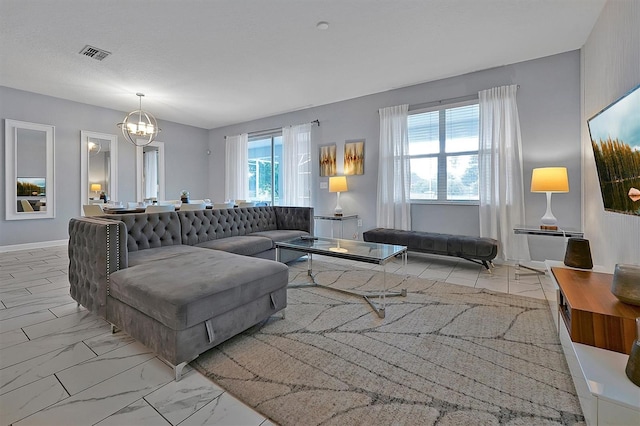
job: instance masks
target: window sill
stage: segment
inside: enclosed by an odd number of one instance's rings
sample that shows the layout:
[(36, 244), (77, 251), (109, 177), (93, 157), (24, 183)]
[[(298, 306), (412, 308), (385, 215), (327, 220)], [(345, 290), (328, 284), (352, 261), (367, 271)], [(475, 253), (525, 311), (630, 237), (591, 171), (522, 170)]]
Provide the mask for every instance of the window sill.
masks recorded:
[(450, 200), (447, 201), (443, 200), (410, 200), (410, 204), (415, 205), (440, 205), (463, 206), (479, 206), (479, 201), (475, 200), (462, 200), (458, 201)]

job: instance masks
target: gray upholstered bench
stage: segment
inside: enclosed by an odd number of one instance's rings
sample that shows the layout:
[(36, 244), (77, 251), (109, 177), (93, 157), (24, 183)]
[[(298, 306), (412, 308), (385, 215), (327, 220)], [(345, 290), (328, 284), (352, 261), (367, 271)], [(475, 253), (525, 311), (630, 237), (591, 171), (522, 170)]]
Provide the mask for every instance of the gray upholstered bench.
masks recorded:
[(482, 265), (490, 272), (490, 263), (496, 257), (498, 248), (498, 240), (487, 238), (425, 232), (400, 230), (383, 228), (376, 228), (363, 233), (363, 241), (406, 246), (408, 250), (440, 255), (459, 257)]

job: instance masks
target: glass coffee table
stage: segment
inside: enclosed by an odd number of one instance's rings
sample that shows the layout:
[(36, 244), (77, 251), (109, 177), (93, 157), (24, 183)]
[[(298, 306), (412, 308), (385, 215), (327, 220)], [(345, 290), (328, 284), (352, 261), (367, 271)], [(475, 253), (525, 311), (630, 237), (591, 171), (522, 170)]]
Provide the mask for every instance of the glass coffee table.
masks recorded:
[[(407, 262), (407, 247), (403, 246), (373, 243), (351, 240), (314, 237), (300, 237), (290, 240), (276, 243), (276, 260), (280, 261), (280, 250), (290, 250), (304, 253), (308, 255), (308, 274), (312, 279), (312, 284), (290, 285), (290, 288), (315, 286), (352, 295), (363, 297), (380, 318), (385, 318), (386, 297), (407, 296), (406, 288), (398, 292), (386, 290), (386, 264), (397, 256), (401, 256), (403, 272)], [(315, 281), (312, 269), (313, 254), (375, 264), (383, 266), (383, 282), (381, 291), (375, 292), (360, 292), (336, 288), (319, 284)], [(378, 298), (377, 303), (372, 298)]]

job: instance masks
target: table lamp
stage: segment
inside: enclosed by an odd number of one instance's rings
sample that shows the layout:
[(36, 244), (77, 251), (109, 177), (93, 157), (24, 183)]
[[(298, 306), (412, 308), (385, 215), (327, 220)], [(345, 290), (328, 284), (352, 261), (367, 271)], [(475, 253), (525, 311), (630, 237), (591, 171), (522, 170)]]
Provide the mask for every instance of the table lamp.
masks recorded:
[(342, 216), (342, 209), (340, 205), (340, 193), (348, 190), (346, 176), (337, 176), (329, 178), (329, 192), (337, 192), (337, 199), (336, 206), (334, 212), (335, 216)]
[(93, 191), (95, 191), (98, 198), (99, 198), (99, 193), (102, 189), (101, 184), (97, 183), (92, 183), (90, 186), (90, 190)]
[(557, 220), (553, 214), (551, 208), (551, 194), (555, 192), (562, 193), (569, 192), (569, 187), (568, 176), (566, 167), (547, 167), (543, 168), (535, 168), (532, 173), (531, 192), (542, 192), (546, 193), (547, 199), (547, 206), (546, 211), (541, 220), (540, 229), (557, 230)]

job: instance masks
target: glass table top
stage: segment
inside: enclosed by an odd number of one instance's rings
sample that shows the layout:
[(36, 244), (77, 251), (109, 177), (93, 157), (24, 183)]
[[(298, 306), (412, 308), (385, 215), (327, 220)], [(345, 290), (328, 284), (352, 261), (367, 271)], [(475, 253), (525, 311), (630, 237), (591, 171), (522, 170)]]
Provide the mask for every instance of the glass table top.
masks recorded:
[(565, 237), (569, 238), (574, 237), (582, 238), (584, 234), (580, 231), (570, 228), (560, 228), (556, 230), (540, 229), (539, 227), (522, 225), (516, 225), (514, 228), (514, 234), (538, 235), (555, 236)]
[(346, 214), (341, 216), (337, 216), (334, 214), (320, 214), (318, 215), (314, 215), (314, 219), (323, 220), (345, 221), (348, 220), (358, 219), (358, 215), (356, 214)]
[(336, 239), (317, 237), (300, 237), (290, 240), (276, 243), (277, 248), (289, 249), (313, 254), (317, 254), (364, 262), (381, 264), (385, 263), (394, 257), (407, 251), (407, 247), (403, 246), (383, 244), (343, 239)]

